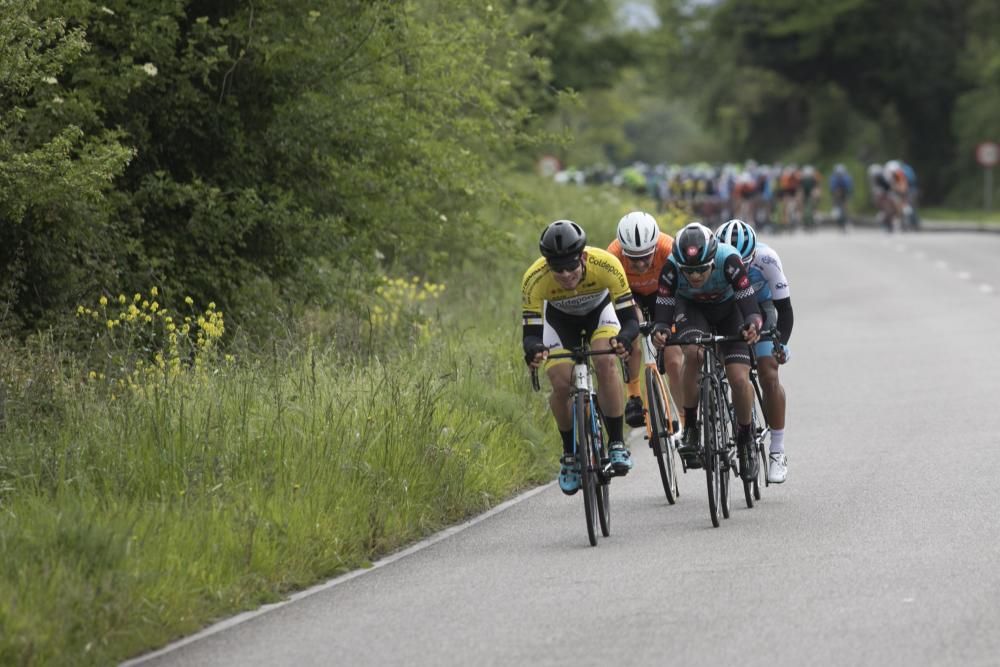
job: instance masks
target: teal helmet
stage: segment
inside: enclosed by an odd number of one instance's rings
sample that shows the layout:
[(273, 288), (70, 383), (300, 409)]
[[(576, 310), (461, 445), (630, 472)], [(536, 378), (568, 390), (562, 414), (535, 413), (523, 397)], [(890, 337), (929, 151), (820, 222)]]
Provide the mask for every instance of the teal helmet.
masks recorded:
[(756, 233), (750, 225), (739, 219), (731, 219), (716, 230), (716, 235), (720, 241), (736, 248), (743, 260), (748, 261), (753, 257), (757, 243)]

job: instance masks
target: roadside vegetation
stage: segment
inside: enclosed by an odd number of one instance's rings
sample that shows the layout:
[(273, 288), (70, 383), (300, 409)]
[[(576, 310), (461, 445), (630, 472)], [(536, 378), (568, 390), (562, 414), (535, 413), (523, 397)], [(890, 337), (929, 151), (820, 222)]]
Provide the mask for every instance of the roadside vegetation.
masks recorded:
[[(75, 316), (95, 330), (94, 345), (109, 362), (96, 367), (64, 353), (47, 335), (2, 352), (0, 367), (8, 380), (0, 464), (0, 664), (109, 664), (197, 630), (210, 621), (278, 599), (289, 592), (358, 567), (438, 529), (493, 506), (520, 490), (552, 479), (559, 447), (543, 395), (531, 392), (520, 350), (519, 279), (535, 253), (538, 233), (550, 220), (573, 215), (601, 246), (610, 241), (618, 218), (633, 207), (650, 205), (614, 188), (564, 188), (530, 177), (510, 177), (511, 192), (524, 206), (523, 212), (486, 211), (490, 224), (503, 228), (507, 242), (492, 249), (498, 260), (487, 271), (462, 263), (449, 283), (431, 284), (410, 276), (387, 282), (364, 335), (377, 339), (382, 350), (360, 358), (320, 341), (317, 330), (334, 325), (335, 313), (311, 313), (263, 351), (240, 345), (218, 346), (229, 334), (217, 310), (170, 299), (159, 290), (81, 306)], [(181, 341), (163, 335), (167, 319), (190, 324)]]
[[(595, 246), (607, 244), (622, 213), (655, 205), (621, 189), (562, 187), (529, 175), (543, 154), (563, 163), (699, 160), (840, 161), (912, 156), (931, 199), (971, 201), (981, 174), (961, 156), (997, 130), (996, 103), (996, 3), (978, 0), (944, 17), (913, 8), (901, 28), (929, 37), (899, 44), (885, 38), (886, 10), (877, 0), (838, 0), (819, 9), (792, 2), (652, 2), (661, 21), (642, 30), (623, 27), (617, 0), (569, 3), (547, 0), (255, 1), (26, 0), (0, 3), (0, 530), (0, 665), (110, 664), (372, 560), (552, 477), (559, 445), (542, 394), (531, 393), (520, 351), (518, 286), (545, 223), (568, 216), (585, 226)], [(680, 227), (681, 215), (658, 216), (668, 232)], [(906, 104), (930, 92), (940, 105)]]

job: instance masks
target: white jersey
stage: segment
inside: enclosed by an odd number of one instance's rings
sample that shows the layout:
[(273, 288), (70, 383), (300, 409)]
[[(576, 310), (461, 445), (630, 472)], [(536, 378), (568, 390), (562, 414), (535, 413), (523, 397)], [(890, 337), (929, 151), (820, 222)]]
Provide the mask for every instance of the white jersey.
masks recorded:
[(756, 253), (748, 271), (758, 302), (769, 300), (777, 300), (790, 298), (790, 289), (788, 281), (783, 271), (779, 256), (772, 248), (758, 241), (756, 245)]

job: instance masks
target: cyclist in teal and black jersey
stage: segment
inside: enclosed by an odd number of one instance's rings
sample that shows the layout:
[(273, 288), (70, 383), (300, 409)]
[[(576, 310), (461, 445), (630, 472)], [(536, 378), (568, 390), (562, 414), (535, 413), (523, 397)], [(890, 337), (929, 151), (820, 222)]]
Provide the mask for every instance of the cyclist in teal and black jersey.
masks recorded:
[(791, 355), (788, 345), (794, 321), (789, 283), (783, 271), (780, 257), (772, 248), (758, 241), (754, 229), (742, 220), (733, 219), (721, 226), (716, 233), (720, 240), (733, 246), (739, 251), (748, 271), (753, 288), (764, 318), (764, 327), (778, 326), (780, 333), (780, 345), (776, 346), (771, 340), (758, 342), (754, 347), (771, 434), (767, 478), (770, 483), (783, 483), (787, 476), (787, 461), (784, 444), (786, 398), (784, 389), (779, 380), (779, 365), (786, 363)]
[[(746, 269), (737, 250), (729, 245), (720, 243), (711, 230), (698, 221), (683, 228), (676, 237), (671, 257), (661, 272), (654, 318), (653, 344), (661, 348), (670, 336), (671, 327), (675, 325), (677, 340), (711, 333), (713, 328), (721, 335), (742, 335), (745, 343), (723, 343), (722, 352), (737, 417), (737, 436), (740, 446), (752, 440), (751, 423), (754, 394), (749, 377), (750, 355), (748, 345), (758, 341), (763, 319)], [(685, 421), (683, 444), (677, 451), (686, 459), (688, 467), (700, 467), (698, 454), (697, 387), (700, 368), (698, 346), (684, 346), (683, 390)], [(749, 478), (756, 477), (757, 470), (751, 468), (745, 471)]]

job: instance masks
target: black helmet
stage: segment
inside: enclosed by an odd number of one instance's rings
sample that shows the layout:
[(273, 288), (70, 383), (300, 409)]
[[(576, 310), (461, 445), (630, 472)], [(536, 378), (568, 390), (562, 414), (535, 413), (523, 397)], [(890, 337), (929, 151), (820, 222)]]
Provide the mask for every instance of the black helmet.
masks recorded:
[(714, 260), (718, 246), (718, 240), (710, 228), (699, 222), (692, 222), (680, 230), (675, 239), (672, 255), (676, 263), (680, 266), (698, 266), (708, 264)]
[(540, 237), (539, 246), (541, 254), (548, 260), (577, 257), (584, 249), (587, 241), (586, 234), (578, 224), (569, 220), (558, 220), (548, 225)]

